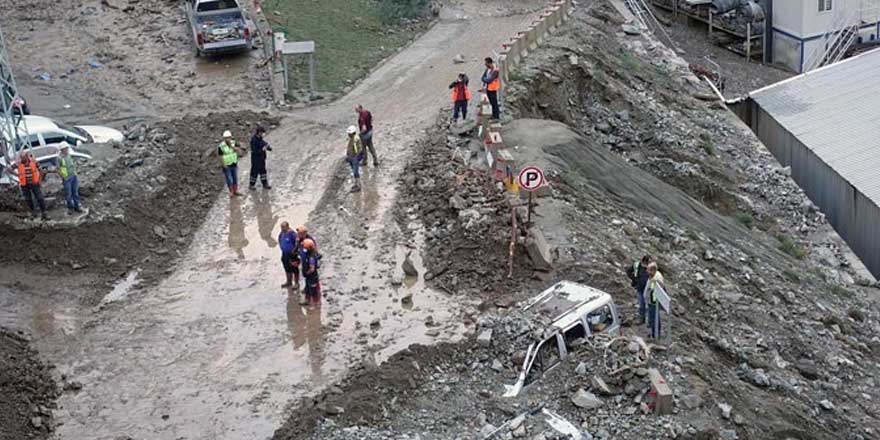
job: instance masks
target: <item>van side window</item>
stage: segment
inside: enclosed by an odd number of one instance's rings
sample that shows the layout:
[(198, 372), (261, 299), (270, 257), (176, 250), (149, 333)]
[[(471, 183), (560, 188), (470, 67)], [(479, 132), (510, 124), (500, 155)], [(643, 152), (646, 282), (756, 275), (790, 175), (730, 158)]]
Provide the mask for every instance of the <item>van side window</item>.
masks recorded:
[(607, 328), (613, 324), (613, 314), (610, 305), (605, 305), (588, 314), (587, 321), (592, 334), (604, 332)]
[(538, 360), (543, 371), (546, 371), (553, 367), (560, 362), (561, 358), (557, 341), (555, 334), (554, 336), (544, 341), (538, 348)]
[(564, 331), (564, 334), (563, 334), (566, 347), (570, 350), (578, 346), (582, 345), (584, 340), (586, 337), (586, 332), (582, 322), (578, 322), (568, 329)]
[(58, 133), (49, 132), (43, 134), (43, 138), (46, 145), (51, 145), (58, 144), (62, 142), (67, 141), (68, 138), (62, 134)]

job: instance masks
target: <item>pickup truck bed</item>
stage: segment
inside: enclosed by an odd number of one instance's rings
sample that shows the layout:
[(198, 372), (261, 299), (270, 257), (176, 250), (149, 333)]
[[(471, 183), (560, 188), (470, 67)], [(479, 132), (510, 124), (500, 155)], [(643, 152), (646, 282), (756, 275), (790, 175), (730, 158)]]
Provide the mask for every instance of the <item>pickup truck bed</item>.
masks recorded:
[(191, 26), (198, 54), (214, 54), (248, 50), (252, 47), (250, 30), (243, 11), (234, 0), (186, 0), (185, 5), (188, 20)]

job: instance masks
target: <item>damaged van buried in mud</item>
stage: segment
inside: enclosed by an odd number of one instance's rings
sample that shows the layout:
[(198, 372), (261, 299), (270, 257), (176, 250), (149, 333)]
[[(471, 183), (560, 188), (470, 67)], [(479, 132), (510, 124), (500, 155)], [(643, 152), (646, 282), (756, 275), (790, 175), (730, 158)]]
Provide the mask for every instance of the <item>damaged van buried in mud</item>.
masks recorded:
[(620, 327), (619, 315), (611, 297), (608, 293), (588, 286), (567, 281), (561, 281), (530, 300), (523, 310), (536, 322), (542, 323), (545, 329), (540, 340), (529, 345), (516, 385), (506, 387), (505, 397), (514, 397), (526, 386), (557, 366), (567, 357), (578, 341), (599, 334), (618, 335)]

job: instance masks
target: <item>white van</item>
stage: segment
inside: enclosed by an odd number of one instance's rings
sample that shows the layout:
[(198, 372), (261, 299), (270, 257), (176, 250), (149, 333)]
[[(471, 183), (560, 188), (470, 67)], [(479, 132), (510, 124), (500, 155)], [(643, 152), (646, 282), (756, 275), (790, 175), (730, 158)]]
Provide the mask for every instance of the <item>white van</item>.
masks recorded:
[(517, 383), (512, 386), (507, 386), (506, 398), (518, 395), (522, 388), (530, 384), (547, 372), (558, 366), (569, 354), (573, 347), (573, 342), (599, 334), (619, 335), (620, 321), (614, 301), (608, 293), (588, 286), (568, 281), (561, 281), (530, 300), (523, 310), (527, 312), (533, 321), (545, 323), (545, 330), (540, 340), (529, 345)]
[(108, 127), (87, 125), (77, 126), (69, 126), (46, 117), (27, 115), (22, 117), (19, 127), (26, 127), (28, 135), (27, 142), (31, 147), (44, 146), (53, 146), (65, 142), (75, 147), (84, 144), (116, 142), (121, 142), (125, 139), (123, 133), (115, 129)]

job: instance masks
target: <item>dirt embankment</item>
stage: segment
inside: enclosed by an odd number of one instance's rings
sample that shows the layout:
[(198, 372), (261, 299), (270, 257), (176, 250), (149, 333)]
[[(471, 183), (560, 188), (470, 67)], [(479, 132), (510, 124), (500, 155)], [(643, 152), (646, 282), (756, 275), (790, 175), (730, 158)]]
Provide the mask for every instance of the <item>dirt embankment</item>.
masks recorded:
[[(5, 250), (0, 260), (9, 263), (21, 263), (19, 256), (26, 255), (26, 264), (51, 268), (56, 277), (72, 271), (92, 271), (102, 285), (113, 282), (132, 270), (138, 270), (140, 278), (148, 284), (161, 278), (187, 248), (194, 234), (217, 197), (225, 188), (217, 158), (211, 155), (221, 133), (228, 128), (245, 146), (257, 123), (271, 128), (276, 121), (267, 115), (248, 112), (235, 112), (197, 117), (188, 116), (178, 120), (158, 123), (151, 127), (143, 126), (132, 130), (126, 143), (111, 161), (92, 166), (84, 166), (81, 182), (83, 203), (90, 211), (85, 223), (75, 228), (46, 226), (20, 230), (9, 230), (0, 237), (0, 248)], [(91, 296), (81, 299), (82, 304), (95, 305), (106, 289), (96, 288)], [(47, 195), (61, 203), (60, 186), (47, 185), (52, 189)], [(13, 200), (21, 197), (11, 188), (3, 198)], [(19, 202), (18, 209), (24, 214), (24, 204)], [(64, 216), (59, 210), (52, 215)]]
[(49, 366), (39, 361), (35, 353), (29, 346), (28, 341), (16, 333), (0, 328), (0, 397), (0, 440), (47, 439), (54, 428), (52, 416), (52, 411), (55, 407), (54, 401), (58, 394), (58, 390), (52, 378)]

